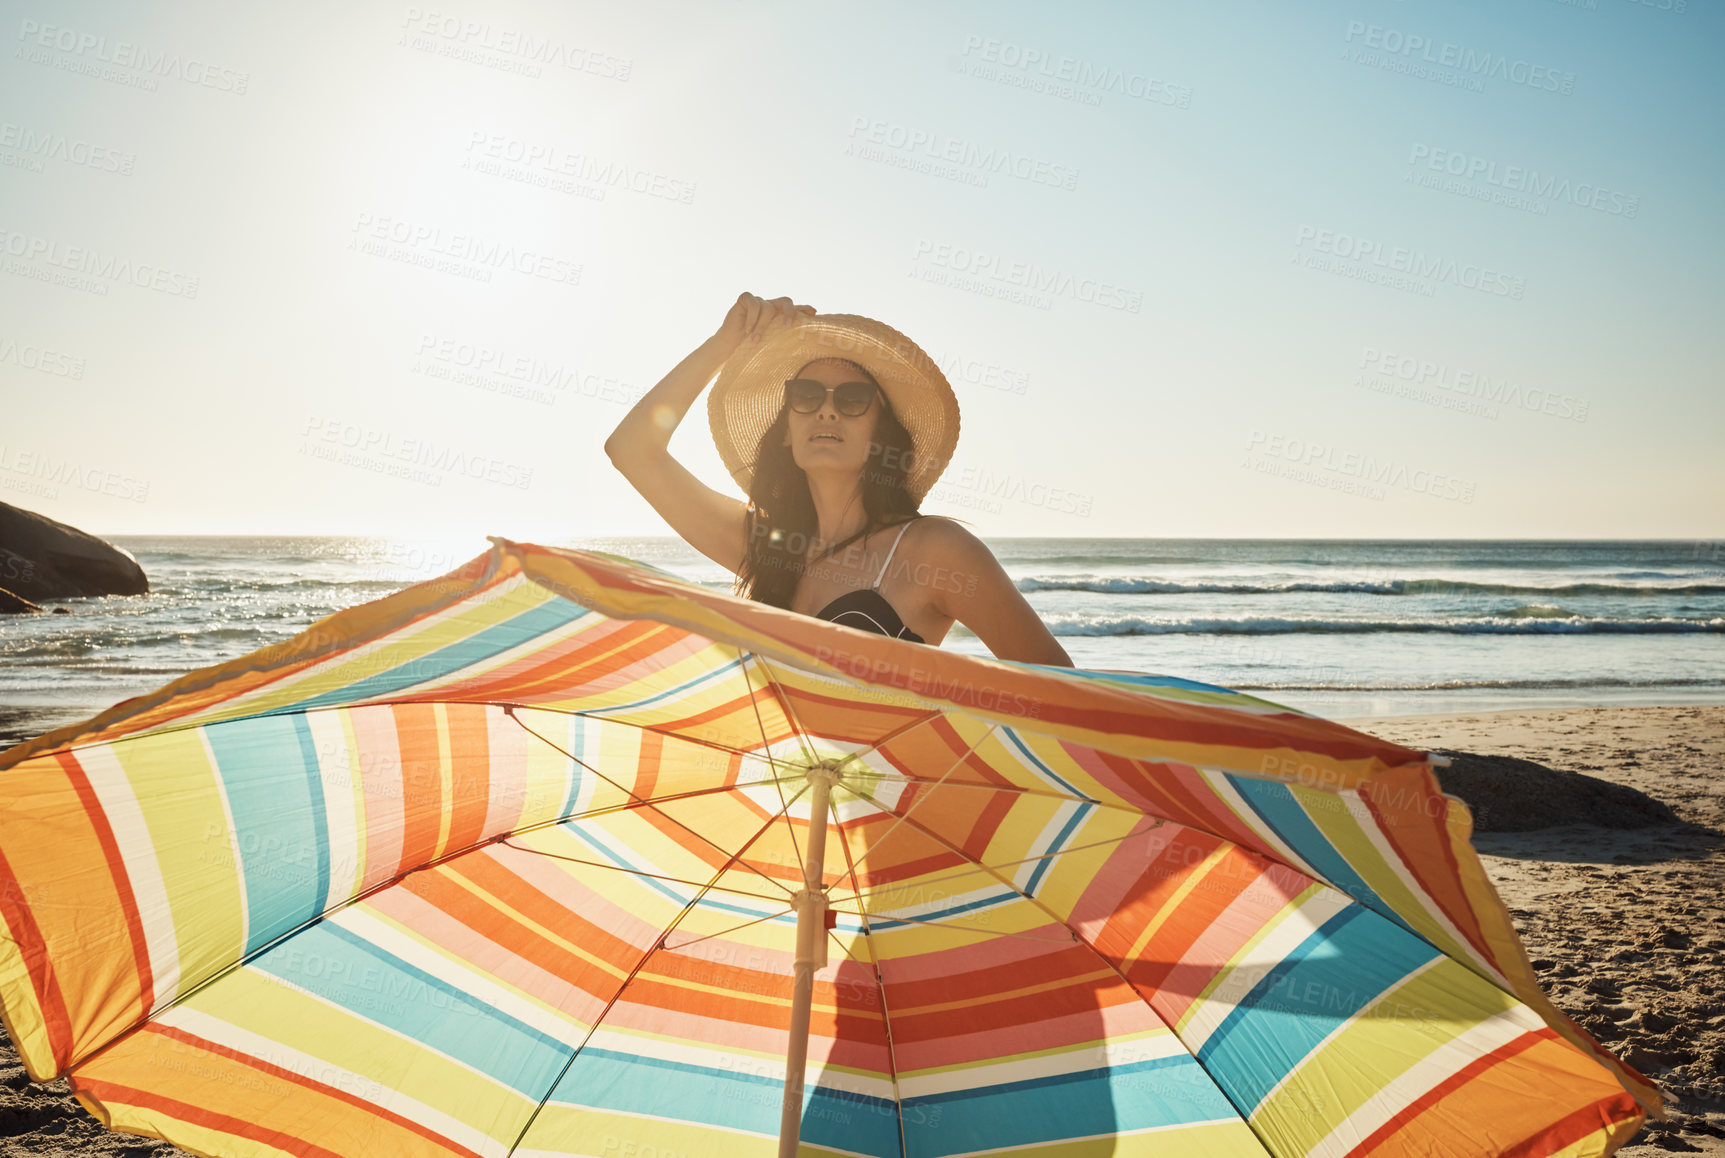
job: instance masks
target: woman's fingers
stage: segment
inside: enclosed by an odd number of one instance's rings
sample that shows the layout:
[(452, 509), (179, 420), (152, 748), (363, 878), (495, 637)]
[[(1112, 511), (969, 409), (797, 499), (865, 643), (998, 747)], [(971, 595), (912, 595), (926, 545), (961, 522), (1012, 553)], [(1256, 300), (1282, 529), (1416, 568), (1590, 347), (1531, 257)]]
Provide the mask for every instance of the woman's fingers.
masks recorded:
[(751, 294), (745, 294), (739, 301), (747, 300), (742, 328), (747, 340), (753, 343), (760, 343), (772, 332), (783, 326), (792, 324), (801, 316), (814, 316), (817, 311), (811, 306), (797, 304), (788, 296), (767, 300)]

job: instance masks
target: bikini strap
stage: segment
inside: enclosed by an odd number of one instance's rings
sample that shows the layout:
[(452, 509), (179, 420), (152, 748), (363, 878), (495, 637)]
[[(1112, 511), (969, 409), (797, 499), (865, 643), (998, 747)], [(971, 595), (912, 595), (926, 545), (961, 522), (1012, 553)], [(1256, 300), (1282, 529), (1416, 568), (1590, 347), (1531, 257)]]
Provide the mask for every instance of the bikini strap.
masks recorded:
[(915, 520), (908, 520), (901, 525), (899, 531), (877, 578), (874, 587), (878, 588), (883, 580), (893, 554), (906, 529), (908, 528), (909, 522)]

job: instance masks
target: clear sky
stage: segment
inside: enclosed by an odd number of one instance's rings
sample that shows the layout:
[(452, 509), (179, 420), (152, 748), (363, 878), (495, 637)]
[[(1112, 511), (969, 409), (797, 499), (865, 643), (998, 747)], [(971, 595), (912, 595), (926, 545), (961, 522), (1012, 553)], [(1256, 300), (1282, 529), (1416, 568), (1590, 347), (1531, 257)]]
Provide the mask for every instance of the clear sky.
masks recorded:
[[(886, 320), (945, 365), (964, 412), (959, 454), (923, 509), (968, 518), (982, 536), (1717, 537), (1725, 534), (1725, 215), (1724, 14), (1703, 0), (1266, 0), (1195, 3), (336, 3), (36, 3), (4, 5), (0, 108), (0, 499), (102, 533), (434, 533), (540, 539), (669, 532), (600, 449), (627, 406), (711, 332), (741, 290)], [(672, 446), (697, 475), (734, 494), (708, 435), (703, 394)]]

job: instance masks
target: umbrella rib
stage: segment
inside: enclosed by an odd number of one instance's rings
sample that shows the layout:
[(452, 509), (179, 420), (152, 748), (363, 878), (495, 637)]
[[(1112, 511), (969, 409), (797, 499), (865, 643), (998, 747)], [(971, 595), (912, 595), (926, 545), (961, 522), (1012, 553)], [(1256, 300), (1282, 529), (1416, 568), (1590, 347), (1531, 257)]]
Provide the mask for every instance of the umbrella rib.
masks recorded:
[[(886, 1041), (900, 1146), (900, 1158), (908, 1158), (908, 1150), (903, 1120), (902, 1097), (899, 1083), (890, 1012), (873, 940), (873, 933), (868, 914), (861, 912), (859, 907), (858, 916), (863, 927), (864, 942), (868, 947), (871, 970), (874, 975), (881, 1004), (883, 1028)], [(846, 860), (849, 875), (855, 880), (855, 865), (851, 858), (850, 847), (843, 828), (837, 825), (838, 817), (836, 805), (829, 801), (839, 836), (839, 844)], [(855, 961), (855, 956), (846, 948), (846, 955)]]
[[(576, 813), (564, 815), (488, 837), (460, 849), (446, 850), (442, 855), (399, 872), (390, 878), (360, 892), (302, 922), (218, 970), (183, 992), (178, 993), (172, 1000), (151, 1009), (131, 1025), (116, 1034), (103, 1044), (66, 1064), (60, 1071), (62, 1075), (102, 1054), (131, 1035), (160, 1014), (180, 1005), (205, 989), (256, 959), (313, 924), (331, 917), (335, 914), (397, 884), (414, 873), (437, 867), (495, 844), (505, 842), (509, 837), (565, 823), (572, 819), (580, 819), (589, 814)], [(783, 886), (755, 870), (757, 874), (783, 890)], [(503, 707), (513, 719), (513, 705), (494, 705)], [(761, 831), (765, 832), (775, 818), (770, 818)], [(283, 714), (307, 714), (308, 709), (296, 712)], [(750, 846), (760, 834), (750, 840)], [(615, 810), (608, 808), (599, 812)], [(209, 721), (213, 724), (223, 721)], [(201, 727), (206, 725), (189, 725)]]
[[(683, 906), (677, 915), (647, 949), (592, 1023), (521, 1129), (504, 1158), (511, 1158), (573, 1064), (629, 985), (644, 967), (654, 952), (662, 948), (665, 940), (717, 882), (772, 825), (778, 817), (773, 817), (763, 824), (749, 840), (743, 843), (714, 874), (711, 881)], [(799, 792), (792, 801), (801, 797)]]
[[(1002, 937), (1031, 940), (1043, 943), (1064, 943), (1069, 940), (1076, 939), (1075, 935), (1067, 938), (1041, 937), (1023, 933), (1009, 933), (998, 930), (959, 925), (946, 921), (933, 921), (915, 918), (877, 914), (892, 922), (928, 926), (959, 931), (982, 934), (992, 937)], [(867, 914), (861, 911), (855, 913), (835, 908), (830, 910), (844, 915), (857, 916), (866, 919)]]
[[(952, 763), (939, 779), (933, 782), (930, 791), (920, 795), (903, 814), (882, 807), (870, 798), (862, 797), (888, 815), (895, 816), (894, 823), (859, 856), (846, 873), (855, 887), (857, 880), (855, 873), (856, 865), (865, 860), (931, 795), (933, 789), (942, 786), (954, 770), (964, 763), (1000, 725), (991, 723), (983, 734)], [(841, 877), (831, 888), (836, 888), (846, 877)], [(917, 781), (927, 785), (929, 781)], [(830, 895), (831, 887), (826, 890)]]
[[(726, 851), (721, 845), (655, 806), (648, 801), (542, 736), (516, 717), (512, 708), (506, 708), (505, 713), (526, 731), (583, 768), (587, 769), (628, 796), (642, 807), (649, 808), (721, 853)], [(761, 872), (752, 865), (745, 865), (749, 870), (789, 896), (795, 896), (794, 892)]]
[[(806, 762), (811, 765), (815, 763), (812, 751), (804, 744), (805, 734), (800, 721), (791, 706), (788, 693), (781, 684), (775, 683), (764, 661), (757, 653), (738, 650), (739, 661), (750, 690), (749, 701), (761, 735), (762, 750), (770, 755), (771, 747), (755, 696), (752, 681), (748, 674), (749, 666), (744, 660), (745, 656), (752, 657), (761, 668), (768, 685), (777, 688), (779, 699), (792, 723), (792, 730), (803, 749)], [(782, 780), (775, 776), (774, 783), (784, 807), (781, 811), (786, 817), (786, 826), (798, 864), (802, 863), (803, 859), (794, 824), (789, 823), (788, 805), (785, 801)]]
[[(1010, 861), (986, 865), (978, 861), (975, 869), (963, 870), (944, 876), (929, 878), (918, 878), (918, 887), (957, 879), (984, 871), (1007, 868), (1049, 859), (1069, 853), (1116, 844), (1137, 836), (1146, 835), (1169, 821), (1164, 818), (1156, 818), (1155, 822), (1145, 829), (1136, 829), (1123, 835), (1080, 845), (1064, 847), (1056, 851)], [(893, 891), (898, 886), (889, 886), (875, 892), (852, 892), (852, 899), (871, 898), (885, 892)]]
[(699, 888), (707, 888), (712, 890), (769, 902), (781, 900), (782, 898), (714, 885), (704, 885), (702, 882), (598, 861), (594, 861), (515, 844), (506, 838), (498, 843), (523, 852), (597, 868), (606, 869)]
[[(1137, 990), (1121, 970), (1066, 921), (1058, 917), (1045, 903), (1025, 892), (1008, 879), (994, 874), (999, 881), (1040, 910), (1053, 922), (1067, 929), (1075, 943), (1083, 946), (1130, 990), (1137, 995)], [(1198, 1065), (1196, 1057), (1176, 1030), (1149, 1001), (1139, 996), (1143, 1003)], [(1240, 1106), (1200, 1064), (1199, 1068), (1235, 1110), (1243, 1122), (1251, 1129), (1249, 1112)], [(960, 857), (965, 857), (963, 851), (926, 827), (909, 820), (907, 814), (905, 820), (924, 834)], [(1262, 1138), (1253, 1127), (1254, 1136), (1264, 1145)]]
[[(674, 945), (661, 945), (666, 952), (675, 952), (696, 944), (719, 937), (725, 936), (767, 921), (775, 920), (795, 911), (791, 907), (720, 931)], [(728, 891), (720, 889), (716, 891)]]

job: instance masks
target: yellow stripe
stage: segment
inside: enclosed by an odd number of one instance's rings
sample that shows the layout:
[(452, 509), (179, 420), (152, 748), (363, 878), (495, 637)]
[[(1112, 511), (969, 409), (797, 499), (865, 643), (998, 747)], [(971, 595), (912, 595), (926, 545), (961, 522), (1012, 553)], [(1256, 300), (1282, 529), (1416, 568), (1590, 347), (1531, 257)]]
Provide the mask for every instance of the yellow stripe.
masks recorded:
[(185, 992), (244, 953), (246, 905), (239, 878), (242, 865), (214, 769), (211, 765), (200, 729), (187, 729), (149, 737), (109, 748), (128, 779), (144, 819), (167, 892), (181, 969), (180, 992)]
[(1202, 989), (1173, 1027), (1183, 1038), (1187, 1025), (1207, 1003), (1216, 989), (1225, 982), (1241, 961), (1309, 901), (1329, 886), (1314, 883), (1286, 903), (1280, 912), (1271, 917), (1253, 936), (1243, 943)]
[(166, 1141), (191, 1154), (206, 1155), (226, 1155), (235, 1158), (295, 1158), (291, 1153), (260, 1142), (192, 1124), (179, 1119), (164, 1119), (160, 1111), (142, 1109), (125, 1102), (101, 1103), (81, 1092), (75, 1095), (84, 1108), (108, 1129), (138, 1136)]
[(1159, 909), (1138, 936), (1123, 960), (1122, 970), (1129, 970), (1132, 962), (1136, 961), (1151, 939), (1197, 887), (1235, 847), (1225, 841), (1204, 858), (1186, 877)]

